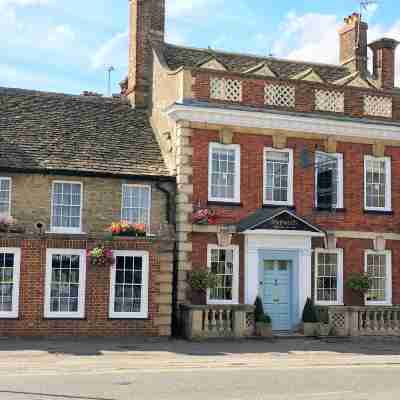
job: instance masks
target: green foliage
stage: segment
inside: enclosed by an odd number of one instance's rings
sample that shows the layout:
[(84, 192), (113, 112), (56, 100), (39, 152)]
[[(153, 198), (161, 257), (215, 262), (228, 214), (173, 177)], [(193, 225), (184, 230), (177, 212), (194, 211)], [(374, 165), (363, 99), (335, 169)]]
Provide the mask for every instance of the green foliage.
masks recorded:
[(311, 298), (307, 298), (306, 304), (305, 304), (302, 317), (302, 321), (305, 323), (317, 323), (318, 319), (316, 309)]
[(257, 296), (255, 303), (255, 321), (258, 322), (266, 323), (270, 324), (272, 322), (270, 316), (264, 312), (264, 310), (262, 300), (260, 296)]
[(370, 283), (369, 278), (367, 274), (355, 273), (351, 273), (353, 274), (350, 274), (347, 280), (346, 284), (348, 288), (358, 293), (364, 294), (365, 293), (370, 289)]
[(192, 289), (196, 290), (200, 290), (204, 291), (208, 289), (214, 289), (217, 285), (217, 279), (216, 275), (205, 269), (200, 270), (196, 270), (191, 272), (189, 278), (189, 284)]

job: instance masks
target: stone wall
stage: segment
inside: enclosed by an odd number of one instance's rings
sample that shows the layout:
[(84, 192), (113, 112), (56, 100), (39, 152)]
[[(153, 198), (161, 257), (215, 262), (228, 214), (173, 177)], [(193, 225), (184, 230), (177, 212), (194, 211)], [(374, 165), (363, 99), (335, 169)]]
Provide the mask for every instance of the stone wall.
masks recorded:
[(150, 185), (152, 195), (151, 218), (151, 233), (157, 234), (162, 226), (167, 223), (167, 204), (166, 195), (157, 188), (155, 182), (93, 177), (78, 177), (32, 174), (0, 174), (12, 178), (12, 186), (11, 215), (19, 221), (26, 229), (28, 233), (37, 233), (36, 224), (42, 222), (46, 231), (50, 228), (52, 182), (57, 181), (73, 181), (82, 183), (83, 204), (82, 211), (82, 229), (84, 233), (91, 234), (105, 233), (112, 222), (121, 220), (122, 192), (122, 184), (129, 184)]

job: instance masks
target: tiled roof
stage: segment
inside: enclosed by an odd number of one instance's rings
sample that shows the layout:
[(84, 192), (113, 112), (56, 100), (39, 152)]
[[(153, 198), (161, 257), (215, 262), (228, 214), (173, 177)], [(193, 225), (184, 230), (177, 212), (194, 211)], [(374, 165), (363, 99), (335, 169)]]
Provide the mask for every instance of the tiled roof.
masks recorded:
[(280, 59), (273, 57), (263, 57), (230, 53), (205, 49), (198, 49), (167, 44), (163, 45), (163, 54), (168, 67), (174, 70), (182, 66), (196, 68), (208, 60), (213, 56), (232, 72), (244, 73), (263, 62), (266, 62), (271, 71), (275, 73), (278, 78), (287, 79), (311, 69), (317, 73), (325, 82), (333, 82), (343, 78), (349, 74), (349, 70), (344, 67), (337, 65), (322, 64), (293, 61)]
[(0, 88), (0, 168), (4, 168), (49, 171), (54, 170), (131, 176), (129, 175), (167, 176), (168, 172), (145, 111), (132, 109), (128, 103), (118, 99), (79, 96), (5, 88)]

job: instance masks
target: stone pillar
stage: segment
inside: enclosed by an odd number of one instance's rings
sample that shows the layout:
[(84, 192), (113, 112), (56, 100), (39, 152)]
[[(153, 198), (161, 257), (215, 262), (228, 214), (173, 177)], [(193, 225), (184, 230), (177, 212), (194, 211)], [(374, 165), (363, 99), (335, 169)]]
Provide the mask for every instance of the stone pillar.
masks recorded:
[(192, 268), (192, 244), (191, 237), (193, 229), (192, 221), (193, 207), (192, 196), (193, 198), (192, 172), (193, 174), (192, 163), (192, 156), (193, 152), (191, 144), (191, 138), (193, 131), (189, 128), (189, 124), (184, 122), (178, 122), (176, 128), (176, 133), (177, 155), (176, 160), (177, 182), (176, 208), (177, 214), (176, 219), (178, 279), (178, 287), (177, 298), (179, 305), (187, 301), (187, 277)]
[(160, 247), (160, 253), (159, 257), (160, 267), (160, 273), (156, 276), (157, 282), (159, 285), (159, 294), (157, 300), (158, 312), (154, 323), (157, 325), (160, 336), (171, 336), (172, 308), (172, 293), (173, 271), (173, 241), (168, 242), (164, 241)]

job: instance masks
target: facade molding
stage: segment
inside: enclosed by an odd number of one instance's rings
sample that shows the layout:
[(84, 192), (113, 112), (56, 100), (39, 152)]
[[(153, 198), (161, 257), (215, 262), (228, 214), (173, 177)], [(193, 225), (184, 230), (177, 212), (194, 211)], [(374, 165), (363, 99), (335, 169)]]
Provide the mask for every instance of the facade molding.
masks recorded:
[(204, 123), (228, 126), (235, 126), (247, 128), (253, 128), (277, 130), (284, 130), (288, 131), (329, 135), (333, 137), (339, 136), (365, 138), (379, 140), (400, 140), (400, 126), (396, 126), (379, 122), (363, 122), (343, 121), (317, 117), (313, 116), (289, 115), (285, 113), (279, 113), (266, 110), (262, 112), (258, 111), (237, 110), (217, 108), (213, 108), (206, 106), (193, 106), (189, 105), (175, 104), (164, 111), (172, 120), (179, 121), (186, 121), (196, 123)]

